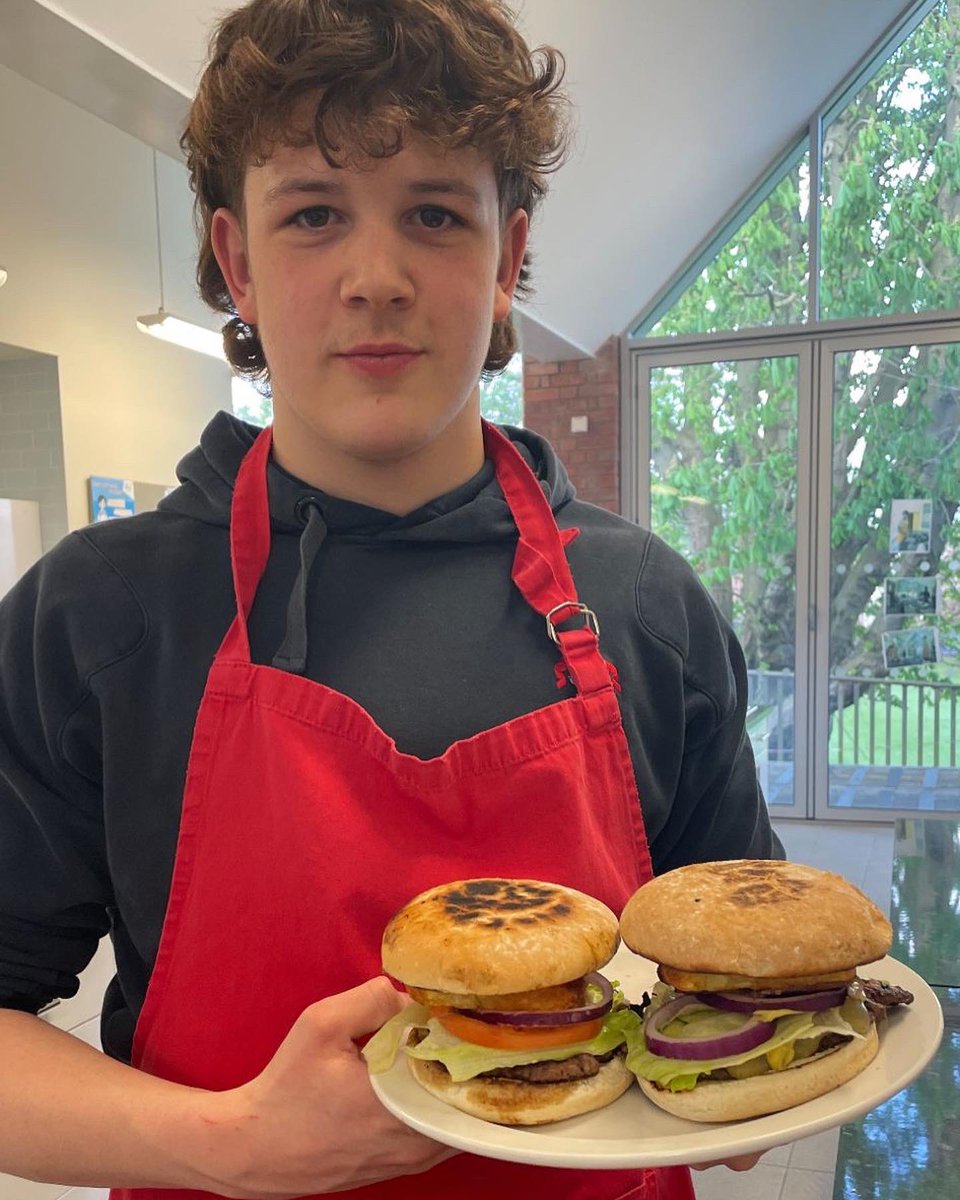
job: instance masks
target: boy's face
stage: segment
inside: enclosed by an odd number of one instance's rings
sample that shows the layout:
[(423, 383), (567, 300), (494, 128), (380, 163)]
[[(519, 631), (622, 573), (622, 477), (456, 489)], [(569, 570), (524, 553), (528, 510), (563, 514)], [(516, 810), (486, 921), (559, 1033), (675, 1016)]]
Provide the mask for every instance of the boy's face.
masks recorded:
[(526, 214), (520, 210), (501, 221), (492, 165), (472, 148), (444, 151), (414, 133), (396, 156), (355, 167), (330, 168), (315, 146), (279, 148), (263, 165), (248, 169), (244, 189), (244, 222), (223, 208), (214, 216), (213, 245), (240, 317), (258, 329), (269, 366), (274, 399), (276, 444), (285, 465), (308, 479), (328, 467), (334, 476), (350, 465), (400, 462), (428, 448), (460, 454), (468, 428), (479, 438), (478, 378), (487, 353), (492, 323), (507, 316), (526, 244)]

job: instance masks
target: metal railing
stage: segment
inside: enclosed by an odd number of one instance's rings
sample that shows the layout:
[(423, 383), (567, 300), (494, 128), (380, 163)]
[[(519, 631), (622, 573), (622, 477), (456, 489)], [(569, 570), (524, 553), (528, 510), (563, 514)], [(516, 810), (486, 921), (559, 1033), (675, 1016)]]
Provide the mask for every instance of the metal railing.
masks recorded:
[[(958, 767), (958, 715), (960, 687), (947, 683), (872, 677), (831, 676), (830, 762), (835, 765), (848, 765)], [(794, 673), (750, 670), (749, 679), (748, 729), (759, 761), (788, 761), (793, 759), (793, 725)]]
[(834, 762), (841, 766), (845, 762), (904, 766), (957, 767), (957, 731), (958, 687), (948, 683), (837, 676), (830, 682), (836, 690), (836, 707), (831, 718), (837, 737), (831, 736)]

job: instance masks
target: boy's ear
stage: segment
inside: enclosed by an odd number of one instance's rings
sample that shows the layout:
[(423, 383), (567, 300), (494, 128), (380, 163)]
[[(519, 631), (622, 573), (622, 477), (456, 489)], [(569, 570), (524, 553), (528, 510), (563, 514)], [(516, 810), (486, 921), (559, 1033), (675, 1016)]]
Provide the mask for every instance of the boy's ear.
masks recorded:
[(505, 222), (501, 238), (501, 248), (493, 315), (495, 323), (504, 320), (510, 313), (514, 294), (527, 246), (529, 221), (527, 213), (522, 209), (517, 209)]
[(250, 270), (245, 237), (239, 219), (228, 208), (218, 208), (211, 218), (211, 245), (222, 274), (238, 315), (248, 326), (257, 323), (255, 289)]

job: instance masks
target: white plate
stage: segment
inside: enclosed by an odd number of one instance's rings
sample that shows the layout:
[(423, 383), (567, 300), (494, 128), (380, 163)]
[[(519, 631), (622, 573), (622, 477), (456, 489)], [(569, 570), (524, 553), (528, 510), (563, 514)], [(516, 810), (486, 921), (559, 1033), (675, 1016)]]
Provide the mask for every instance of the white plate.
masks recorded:
[[(873, 1109), (904, 1088), (922, 1072), (935, 1054), (944, 1028), (940, 1004), (930, 987), (912, 970), (889, 957), (859, 969), (863, 978), (881, 978), (910, 990), (916, 999), (908, 1008), (897, 1010), (880, 1027), (880, 1050), (871, 1064), (852, 1080), (826, 1095), (779, 1113), (723, 1125), (684, 1121), (655, 1106), (636, 1086), (603, 1110), (546, 1126), (523, 1129), (497, 1125), (470, 1116), (433, 1097), (412, 1078), (403, 1054), (389, 1071), (371, 1078), (374, 1090), (386, 1108), (407, 1125), (448, 1146), (480, 1155), (516, 1162), (568, 1168), (617, 1169), (703, 1163), (738, 1155), (760, 1152), (846, 1123)], [(619, 981), (628, 999), (637, 1000), (656, 982), (656, 965), (622, 948), (602, 973)]]

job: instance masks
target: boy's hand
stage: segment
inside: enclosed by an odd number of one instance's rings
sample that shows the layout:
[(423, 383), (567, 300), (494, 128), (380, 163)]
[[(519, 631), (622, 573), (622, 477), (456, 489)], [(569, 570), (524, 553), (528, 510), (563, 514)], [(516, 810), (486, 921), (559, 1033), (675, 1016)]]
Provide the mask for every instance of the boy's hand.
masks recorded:
[(376, 1030), (409, 1002), (382, 977), (308, 1007), (300, 1017), (265, 1069), (252, 1082), (222, 1094), (200, 1093), (197, 1103), (197, 1142), (188, 1149), (191, 1163), (199, 1178), (190, 1185), (244, 1200), (279, 1200), (355, 1188), (396, 1176), (422, 1172), (456, 1153), (403, 1125), (385, 1110), (373, 1092), (366, 1067), (353, 1040)]

